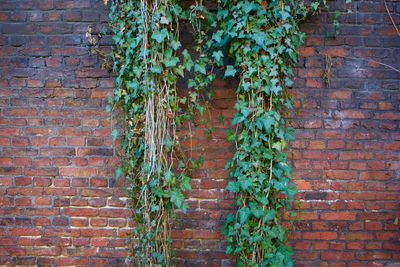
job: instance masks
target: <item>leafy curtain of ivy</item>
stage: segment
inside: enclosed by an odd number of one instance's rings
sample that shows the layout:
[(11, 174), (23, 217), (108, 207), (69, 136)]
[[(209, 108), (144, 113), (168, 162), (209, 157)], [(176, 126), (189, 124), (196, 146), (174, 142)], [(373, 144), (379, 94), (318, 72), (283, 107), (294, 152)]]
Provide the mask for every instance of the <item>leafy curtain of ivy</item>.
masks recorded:
[(174, 1), (168, 0), (140, 1), (111, 1), (110, 24), (115, 45), (112, 55), (117, 76), (116, 81), (117, 86), (112, 102), (122, 109), (124, 125), (122, 148), (124, 155), (124, 164), (119, 174), (124, 173), (128, 183), (128, 189), (136, 225), (133, 230), (134, 238), (134, 262), (138, 266), (170, 265), (171, 257), (170, 223), (176, 209), (187, 210), (183, 192), (191, 189), (186, 164), (179, 149), (176, 128), (185, 115), (182, 114), (181, 106), (187, 99), (177, 95), (177, 79), (183, 76), (186, 63), (178, 54), (181, 44), (179, 40), (179, 21), (184, 14), (183, 9)]
[(316, 12), (319, 6), (319, 0), (307, 7), (304, 1), (287, 0), (253, 1), (233, 1), (223, 0), (218, 11), (219, 29), (213, 36), (214, 47), (227, 48), (234, 64), (226, 66), (225, 77), (236, 76), (240, 79), (237, 91), (236, 111), (232, 123), (237, 130), (228, 132), (228, 140), (234, 144), (236, 151), (232, 159), (227, 164), (232, 179), (226, 189), (237, 194), (236, 205), (237, 211), (227, 216), (224, 228), (224, 233), (228, 241), (227, 252), (238, 256), (238, 266), (293, 266), (292, 249), (286, 246), (288, 230), (282, 225), (283, 214), (291, 209), (296, 189), (294, 185), (290, 183), (291, 171), (285, 151), (287, 142), (294, 139), (294, 130), (286, 127), (285, 111), (292, 108), (292, 99), (286, 89), (292, 85), (293, 69), (298, 59), (298, 49), (306, 35), (299, 30), (299, 22), (311, 13)]
[[(204, 108), (200, 103), (204, 92), (215, 78), (213, 67), (224, 67), (224, 56), (227, 51), (234, 64), (225, 66), (225, 77), (238, 77), (236, 112), (232, 124), (236, 126), (236, 131), (229, 131), (227, 138), (234, 144), (235, 154), (227, 164), (232, 179), (226, 189), (237, 194), (236, 204), (237, 211), (227, 216), (224, 228), (224, 233), (228, 242), (227, 253), (238, 255), (238, 266), (293, 266), (292, 251), (286, 244), (288, 230), (282, 224), (283, 213), (291, 209), (296, 188), (290, 183), (291, 171), (285, 151), (288, 142), (294, 138), (293, 129), (286, 128), (285, 111), (292, 108), (292, 101), (286, 89), (292, 85), (293, 70), (298, 58), (298, 49), (306, 36), (298, 29), (300, 21), (320, 9), (320, 1), (310, 1), (307, 6), (304, 1), (290, 0), (220, 1), (216, 22), (214, 16), (198, 1), (186, 11), (182, 10), (177, 0), (111, 0), (110, 25), (115, 46), (112, 53), (117, 87), (110, 104), (122, 109), (123, 123), (122, 146), (124, 162), (122, 168), (117, 168), (117, 176), (124, 174), (128, 182), (128, 189), (135, 221), (133, 259), (136, 266), (171, 266), (171, 254), (170, 225), (176, 209), (187, 210), (187, 205), (184, 201), (184, 191), (190, 190), (190, 168), (197, 168), (201, 159), (186, 158), (180, 148), (177, 128), (185, 121), (193, 119), (195, 111), (203, 114)], [(181, 51), (179, 38), (179, 27), (181, 19), (190, 21), (193, 28), (196, 60), (186, 50)], [(190, 73), (187, 96), (177, 95), (177, 80)], [(113, 131), (113, 138), (118, 137), (118, 131)]]
[[(185, 122), (190, 126), (197, 111), (202, 115), (205, 109), (202, 104), (206, 90), (215, 76), (211, 71), (210, 60), (204, 51), (207, 46), (207, 33), (216, 26), (213, 14), (207, 11), (200, 3), (192, 6), (187, 10), (183, 10), (177, 1), (173, 0), (111, 0), (110, 25), (114, 46), (111, 56), (116, 77), (116, 89), (108, 107), (116, 107), (121, 110), (123, 118), (122, 148), (123, 166), (116, 169), (117, 178), (123, 174), (128, 182), (127, 190), (131, 204), (135, 226), (133, 230), (133, 261), (136, 266), (171, 266), (172, 255), (170, 234), (171, 224), (176, 209), (186, 211), (184, 192), (190, 190), (190, 172), (198, 168), (202, 162), (202, 158), (187, 157), (180, 147), (180, 137), (176, 130)], [(189, 21), (193, 28), (196, 58), (192, 58), (187, 50), (182, 50), (179, 38), (179, 26), (181, 20)], [(189, 74), (188, 91), (182, 95), (177, 93), (177, 80)], [(119, 136), (118, 130), (114, 130), (112, 136), (114, 140)]]

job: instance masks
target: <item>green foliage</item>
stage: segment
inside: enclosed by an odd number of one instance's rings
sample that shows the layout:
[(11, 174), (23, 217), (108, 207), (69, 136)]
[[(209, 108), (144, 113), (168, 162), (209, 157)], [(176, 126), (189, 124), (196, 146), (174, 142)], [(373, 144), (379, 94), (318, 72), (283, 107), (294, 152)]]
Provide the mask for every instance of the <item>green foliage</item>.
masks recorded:
[[(185, 12), (175, 0), (114, 0), (111, 5), (110, 24), (115, 45), (112, 55), (116, 77), (117, 88), (107, 110), (112, 111), (111, 105), (120, 106), (125, 124), (122, 141), (124, 165), (116, 170), (117, 177), (124, 174), (129, 184), (129, 191), (136, 226), (133, 230), (135, 240), (134, 259), (136, 266), (169, 266), (171, 258), (169, 231), (175, 209), (186, 210), (184, 192), (190, 189), (190, 168), (197, 169), (202, 163), (202, 159), (186, 159), (179, 147), (179, 138), (175, 131), (184, 121), (193, 120), (196, 112), (203, 115), (205, 108), (201, 103), (212, 95), (207, 91), (215, 77), (213, 67), (224, 67), (224, 52), (228, 51), (233, 63), (225, 66), (224, 77), (238, 77), (236, 112), (232, 122), (237, 131), (227, 131), (227, 140), (235, 144), (236, 152), (227, 165), (232, 179), (226, 189), (237, 194), (237, 212), (226, 217), (224, 232), (228, 242), (227, 253), (238, 255), (238, 266), (293, 266), (292, 250), (286, 246), (287, 231), (281, 223), (283, 213), (290, 209), (296, 189), (290, 183), (291, 169), (287, 162), (286, 144), (295, 137), (292, 129), (287, 129), (282, 113), (293, 106), (286, 89), (292, 85), (293, 68), (298, 60), (298, 49), (306, 36), (299, 29), (299, 22), (319, 10), (326, 2), (314, 1), (308, 2), (292, 0), (251, 1), (245, 0), (232, 1), (221, 0), (217, 15), (218, 25), (212, 14), (198, 1)], [(179, 21), (183, 19), (189, 21), (192, 26), (195, 42), (194, 59), (186, 49), (182, 51), (179, 39)], [(177, 80), (188, 75), (188, 90), (182, 97), (177, 92)], [(119, 132), (114, 130), (111, 138), (117, 139)], [(213, 127), (208, 131), (212, 135)]]
[[(202, 93), (209, 85), (214, 77), (208, 66), (209, 58), (203, 54), (207, 33), (214, 21), (213, 16), (201, 6), (194, 6), (186, 12), (178, 5), (178, 1), (168, 0), (141, 1), (127, 0), (115, 0), (111, 2), (110, 23), (114, 45), (112, 55), (117, 87), (106, 110), (111, 111), (111, 106), (119, 106), (124, 124), (122, 135), (123, 166), (116, 169), (116, 178), (124, 174), (128, 182), (128, 191), (136, 225), (133, 230), (134, 244), (133, 258), (136, 266), (171, 266), (171, 241), (169, 237), (171, 220), (175, 214), (175, 208), (186, 212), (187, 206), (183, 192), (190, 190), (190, 170), (198, 168), (202, 163), (202, 159), (187, 159), (180, 149), (177, 128), (185, 121), (193, 119), (196, 112), (202, 113), (204, 109), (199, 100)], [(181, 44), (179, 40), (179, 23), (182, 19), (190, 21), (195, 32), (197, 57), (193, 59), (185, 49), (181, 54)], [(177, 94), (177, 80), (185, 75), (185, 71), (190, 74), (189, 85), (190, 89), (185, 97)], [(119, 133), (116, 129), (112, 131), (112, 139), (116, 140)], [(199, 20), (206, 20), (201, 24)]]
[(287, 129), (285, 119), (281, 116), (285, 110), (292, 107), (292, 100), (285, 89), (292, 84), (293, 68), (297, 63), (299, 47), (306, 36), (299, 29), (299, 21), (320, 9), (321, 5), (319, 1), (312, 2), (307, 7), (303, 1), (285, 0), (259, 1), (234, 1), (222, 0), (218, 11), (219, 29), (212, 35), (213, 47), (212, 55), (216, 65), (223, 64), (222, 51), (228, 50), (234, 64), (226, 67), (224, 77), (237, 76), (240, 80), (237, 90), (237, 102), (235, 106), (236, 111), (232, 123), (237, 127), (236, 132), (227, 131), (227, 141), (235, 143), (236, 152), (227, 165), (230, 170), (231, 181), (227, 185), (227, 190), (237, 194), (236, 204), (238, 208), (237, 213), (227, 215), (223, 232), (228, 242), (227, 253), (238, 255), (238, 266), (293, 266), (292, 249), (286, 246), (287, 231), (281, 224), (283, 213), (290, 209), (296, 189), (290, 183), (291, 169), (288, 165), (285, 151), (286, 143), (294, 138), (293, 129)]

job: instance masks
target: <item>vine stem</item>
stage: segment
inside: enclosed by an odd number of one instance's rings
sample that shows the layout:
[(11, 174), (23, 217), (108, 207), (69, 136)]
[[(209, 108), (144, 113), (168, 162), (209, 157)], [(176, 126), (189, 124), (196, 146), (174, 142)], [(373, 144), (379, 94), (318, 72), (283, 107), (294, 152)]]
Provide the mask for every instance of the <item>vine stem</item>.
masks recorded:
[(372, 62), (378, 64), (382, 66), (384, 66), (393, 70), (400, 73), (400, 69), (398, 69), (390, 65), (383, 63), (380, 62), (372, 59), (368, 59), (355, 57), (341, 56), (334, 56), (337, 57), (343, 58), (347, 59), (358, 60), (369, 62)]
[(400, 32), (396, 25), (392, 16), (389, 10), (386, 0), (384, 0), (384, 4), (387, 12), (392, 23), (398, 35), (399, 36), (400, 36)]

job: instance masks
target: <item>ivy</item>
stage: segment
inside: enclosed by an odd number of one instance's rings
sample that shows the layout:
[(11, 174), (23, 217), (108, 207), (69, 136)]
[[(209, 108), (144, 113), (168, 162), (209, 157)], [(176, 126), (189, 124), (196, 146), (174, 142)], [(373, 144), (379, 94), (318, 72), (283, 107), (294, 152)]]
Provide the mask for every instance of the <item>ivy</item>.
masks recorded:
[[(116, 89), (107, 109), (111, 111), (111, 106), (120, 108), (124, 124), (122, 134), (113, 129), (112, 136), (113, 140), (122, 135), (123, 166), (116, 169), (116, 177), (124, 175), (128, 182), (128, 188), (135, 224), (133, 231), (134, 242), (133, 259), (135, 266), (170, 266), (172, 257), (170, 233), (171, 220), (175, 215), (175, 209), (186, 211), (188, 207), (183, 192), (190, 190), (190, 171), (201, 166), (202, 159), (187, 158), (179, 146), (180, 140), (177, 130), (184, 122), (192, 120), (196, 112), (204, 109), (199, 102), (200, 95), (213, 79), (214, 75), (207, 70), (208, 58), (201, 56), (205, 33), (198, 22), (199, 7), (194, 6), (188, 11), (184, 11), (177, 1), (169, 0), (140, 1), (128, 0), (111, 0), (110, 25), (114, 46), (112, 57), (116, 74)], [(193, 60), (187, 50), (180, 51), (179, 30), (180, 20), (189, 20), (198, 33), (196, 37), (197, 49), (201, 55)], [(185, 71), (192, 75), (189, 83), (193, 89), (188, 92), (189, 97), (177, 95), (177, 80), (185, 75)]]
[(228, 215), (226, 219), (223, 232), (228, 242), (226, 252), (238, 256), (237, 261), (238, 266), (293, 266), (292, 249), (286, 246), (288, 230), (282, 224), (283, 214), (291, 209), (296, 190), (290, 181), (292, 171), (288, 163), (285, 151), (288, 141), (293, 140), (294, 130), (287, 127), (283, 114), (294, 105), (286, 89), (292, 85), (293, 69), (298, 59), (298, 49), (306, 35), (299, 30), (300, 21), (320, 9), (321, 2), (317, 1), (312, 2), (307, 7), (304, 1), (287, 0), (257, 1), (235, 1), (221, 0), (218, 12), (219, 28), (211, 38), (213, 42), (213, 58), (217, 64), (223, 62), (222, 51), (228, 51), (234, 65), (227, 65), (223, 77), (238, 77), (236, 112), (231, 124), (236, 126), (236, 131), (227, 131), (227, 140), (233, 143), (236, 149), (233, 158), (227, 163), (231, 179), (226, 189), (237, 195), (236, 201), (237, 211)]
[[(180, 138), (176, 131), (187, 120), (190, 127), (196, 112), (203, 114), (205, 108), (201, 103), (212, 95), (207, 90), (215, 77), (209, 56), (204, 51), (210, 46), (206, 36), (216, 25), (213, 15), (204, 8), (201, 2), (184, 11), (177, 1), (170, 0), (140, 1), (111, 0), (110, 25), (114, 46), (111, 56), (116, 74), (116, 89), (107, 110), (112, 111), (112, 107), (117, 107), (122, 111), (124, 132), (119, 133), (116, 129), (112, 131), (113, 141), (122, 134), (123, 166), (116, 169), (117, 178), (124, 174), (128, 182), (128, 191), (136, 225), (133, 230), (134, 243), (133, 260), (136, 266), (171, 266), (171, 240), (169, 236), (171, 220), (175, 215), (175, 209), (186, 211), (186, 206), (184, 192), (190, 190), (190, 171), (199, 167), (202, 163), (202, 158), (187, 157), (180, 147)], [(179, 24), (181, 20), (188, 20), (193, 28), (197, 58), (192, 58), (187, 50), (180, 51), (182, 46), (179, 40)], [(189, 90), (184, 97), (177, 93), (177, 80), (189, 75), (188, 84)]]
[[(233, 157), (226, 165), (230, 170), (231, 180), (225, 189), (236, 194), (237, 211), (227, 216), (223, 232), (227, 240), (227, 253), (238, 256), (238, 266), (293, 266), (292, 249), (286, 246), (288, 230), (282, 224), (283, 214), (291, 209), (296, 189), (291, 183), (291, 171), (285, 150), (288, 142), (294, 139), (294, 130), (287, 127), (284, 113), (294, 105), (287, 89), (292, 85), (293, 69), (298, 59), (298, 49), (306, 35), (299, 30), (299, 23), (309, 15), (318, 12), (326, 1), (269, 0), (240, 0), (234, 1), (220, 0), (216, 18), (199, 0), (187, 10), (183, 10), (176, 0), (115, 0), (111, 2), (110, 24), (115, 45), (112, 53), (117, 87), (108, 107), (117, 106), (121, 109), (124, 123), (122, 146), (124, 161), (122, 168), (117, 168), (117, 177), (124, 174), (129, 184), (128, 190), (136, 224), (133, 230), (134, 239), (134, 260), (136, 266), (171, 266), (171, 241), (169, 237), (171, 220), (175, 214), (175, 209), (187, 210), (184, 192), (190, 190), (190, 170), (200, 167), (202, 159), (187, 158), (180, 148), (177, 130), (184, 122), (189, 121), (189, 129), (196, 112), (203, 114), (205, 110), (203, 103), (212, 96), (208, 89), (215, 78), (214, 67), (224, 67), (224, 77), (238, 77), (236, 112), (232, 122), (237, 131), (227, 131), (227, 139), (236, 149)], [(183, 49), (178, 37), (180, 20), (188, 20), (192, 26), (195, 44), (193, 53)], [(177, 80), (186, 77), (189, 90), (182, 96), (177, 91)], [(225, 52), (229, 53), (232, 64), (225, 66)], [(113, 140), (119, 136), (118, 131), (112, 131)]]

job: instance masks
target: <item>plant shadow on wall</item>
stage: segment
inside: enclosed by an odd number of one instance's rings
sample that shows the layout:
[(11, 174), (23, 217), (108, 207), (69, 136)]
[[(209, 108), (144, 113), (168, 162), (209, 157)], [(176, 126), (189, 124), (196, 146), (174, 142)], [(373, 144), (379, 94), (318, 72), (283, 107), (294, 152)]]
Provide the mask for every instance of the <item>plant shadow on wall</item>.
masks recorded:
[[(236, 194), (236, 212), (227, 216), (223, 231), (227, 241), (227, 253), (237, 256), (237, 266), (293, 266), (292, 249), (286, 246), (288, 230), (282, 222), (284, 215), (291, 211), (296, 189), (291, 183), (291, 169), (287, 162), (286, 145), (294, 136), (294, 130), (286, 127), (285, 113), (292, 108), (292, 99), (286, 89), (292, 85), (293, 69), (298, 59), (298, 50), (306, 35), (299, 30), (299, 23), (311, 15), (319, 13), (326, 5), (325, 1), (312, 1), (306, 4), (302, 1), (287, 0), (275, 1), (220, 1), (217, 14), (210, 13), (199, 0), (186, 11), (176, 1), (169, 0), (139, 1), (125, 1), (111, 0), (110, 28), (114, 46), (111, 56), (117, 87), (108, 107), (109, 112), (115, 108), (122, 110), (123, 131), (122, 136), (123, 165), (116, 171), (117, 178), (123, 174), (128, 182), (127, 191), (131, 200), (135, 226), (133, 230), (134, 245), (132, 261), (138, 266), (171, 266), (173, 254), (171, 249), (170, 228), (176, 209), (186, 211), (184, 192), (190, 190), (190, 172), (201, 164), (201, 158), (194, 159), (182, 150), (177, 129), (186, 125), (190, 128), (196, 113), (203, 115), (205, 109), (200, 96), (209, 95), (208, 90), (215, 77), (213, 67), (224, 68), (224, 77), (238, 77), (236, 112), (232, 122), (236, 130), (227, 132), (227, 138), (233, 145), (235, 152), (233, 157), (227, 164), (231, 179), (226, 189)], [(179, 27), (183, 20), (190, 21), (195, 41), (194, 56), (182, 49), (179, 37)], [(184, 95), (178, 93), (177, 81), (188, 77), (188, 89)], [(233, 65), (224, 65), (227, 57), (231, 58)], [(113, 140), (119, 136), (118, 130), (113, 130)]]

